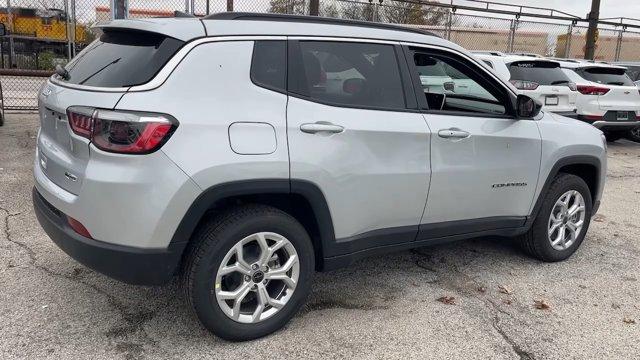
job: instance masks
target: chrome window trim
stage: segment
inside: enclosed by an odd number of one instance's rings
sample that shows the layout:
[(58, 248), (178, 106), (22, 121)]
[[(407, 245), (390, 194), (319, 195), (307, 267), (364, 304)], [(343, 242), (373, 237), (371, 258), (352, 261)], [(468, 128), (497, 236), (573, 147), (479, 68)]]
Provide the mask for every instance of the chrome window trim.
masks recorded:
[(226, 41), (271, 40), (287, 40), (287, 36), (219, 36), (215, 37), (205, 37), (196, 39), (186, 43), (180, 50), (178, 50), (152, 79), (146, 83), (139, 85), (128, 87), (99, 87), (66, 83), (56, 78), (56, 75), (51, 76), (49, 80), (54, 84), (64, 87), (74, 89), (99, 92), (135, 92), (152, 90), (162, 85), (177, 66), (186, 56), (192, 50), (198, 46), (206, 43)]
[(270, 35), (248, 35), (226, 36), (214, 36), (198, 38), (187, 43), (177, 52), (170, 59), (162, 68), (150, 81), (144, 84), (128, 87), (99, 87), (66, 83), (57, 79), (55, 74), (48, 78), (50, 82), (57, 85), (68, 88), (82, 90), (100, 92), (136, 92), (147, 91), (155, 89), (162, 85), (168, 78), (182, 60), (195, 48), (200, 45), (213, 42), (236, 41), (282, 40), (315, 41), (332, 41), (351, 42), (372, 43), (392, 45), (398, 45), (431, 48), (443, 51), (452, 52), (478, 65), (487, 74), (500, 83), (513, 94), (517, 96), (517, 94), (507, 86), (493, 73), (486, 71), (484, 67), (478, 64), (477, 60), (461, 52), (451, 48), (425, 43), (407, 42), (379, 39), (350, 37), (328, 36), (298, 36)]

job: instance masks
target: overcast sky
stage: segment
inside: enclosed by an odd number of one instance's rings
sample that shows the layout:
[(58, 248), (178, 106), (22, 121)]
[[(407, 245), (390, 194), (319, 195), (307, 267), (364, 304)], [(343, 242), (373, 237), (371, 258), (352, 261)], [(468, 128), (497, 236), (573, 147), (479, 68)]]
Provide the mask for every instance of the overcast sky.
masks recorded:
[[(507, 3), (517, 5), (527, 5), (539, 7), (552, 8), (569, 13), (576, 16), (585, 17), (590, 10), (592, 0), (538, 0), (534, 1), (512, 0), (497, 0), (497, 2)], [(640, 19), (640, 0), (601, 0), (601, 5), (600, 14), (601, 18), (610, 17), (624, 17)]]

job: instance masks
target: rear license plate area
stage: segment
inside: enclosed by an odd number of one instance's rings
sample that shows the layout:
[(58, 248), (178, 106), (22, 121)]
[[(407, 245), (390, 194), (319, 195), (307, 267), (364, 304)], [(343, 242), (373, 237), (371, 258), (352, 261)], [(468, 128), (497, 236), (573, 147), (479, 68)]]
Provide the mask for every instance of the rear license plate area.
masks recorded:
[(618, 111), (616, 115), (616, 120), (621, 121), (628, 121), (629, 119), (629, 113), (625, 111)]
[(559, 103), (559, 98), (556, 96), (546, 96), (545, 99), (545, 105), (558, 105)]

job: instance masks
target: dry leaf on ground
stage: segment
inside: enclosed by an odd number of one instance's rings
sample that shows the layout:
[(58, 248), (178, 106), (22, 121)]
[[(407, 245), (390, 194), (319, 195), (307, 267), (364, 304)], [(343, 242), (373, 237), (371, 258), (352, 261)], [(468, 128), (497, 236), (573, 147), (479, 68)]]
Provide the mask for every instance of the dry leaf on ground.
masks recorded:
[(546, 310), (550, 309), (550, 305), (544, 300), (535, 300), (534, 303), (534, 307), (537, 309), (542, 310)]
[(442, 303), (449, 305), (454, 305), (456, 304), (455, 299), (455, 297), (451, 296), (443, 296), (439, 298), (436, 300)]

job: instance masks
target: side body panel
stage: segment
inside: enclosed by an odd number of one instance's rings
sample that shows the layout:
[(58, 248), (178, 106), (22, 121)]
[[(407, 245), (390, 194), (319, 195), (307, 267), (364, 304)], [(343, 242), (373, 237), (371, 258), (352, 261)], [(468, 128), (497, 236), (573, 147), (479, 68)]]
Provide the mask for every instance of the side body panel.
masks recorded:
[[(252, 179), (289, 179), (289, 166), (286, 133), (286, 95), (254, 85), (249, 77), (254, 41), (209, 42), (195, 47), (177, 67), (162, 86), (152, 91), (127, 93), (116, 108), (154, 111), (171, 114), (180, 122), (178, 129), (162, 150), (170, 158), (203, 189), (222, 183)], [(243, 137), (252, 129), (257, 129), (252, 141), (259, 141), (259, 136), (267, 136), (268, 149), (260, 154), (252, 154), (252, 149), (246, 154), (235, 152), (230, 143), (229, 127), (234, 123), (243, 125)], [(275, 141), (273, 131), (261, 131), (266, 127), (275, 130)], [(251, 127), (250, 123), (258, 123), (263, 125)], [(232, 127), (231, 136), (238, 135)]]
[[(478, 117), (454, 116), (432, 113), (428, 113), (424, 116), (433, 132), (431, 148), (431, 167), (432, 171), (431, 188), (422, 224), (496, 217), (528, 216), (537, 183), (541, 152), (541, 143), (536, 121)], [(469, 137), (461, 139), (439, 137), (438, 132), (446, 129), (458, 129), (469, 133)]]
[[(420, 113), (384, 111), (336, 107), (290, 97), (288, 111), (289, 142), (291, 161), (291, 178), (313, 182), (322, 189), (331, 213), (336, 237), (338, 241), (379, 229), (412, 226), (416, 229), (423, 211), (429, 185), (429, 130)], [(301, 124), (327, 122), (344, 127), (344, 132), (336, 134), (308, 134), (300, 130)]]
[[(542, 140), (542, 153), (540, 175), (534, 198), (539, 198), (549, 177), (554, 175), (552, 172), (558, 163), (570, 158), (579, 159), (581, 163), (598, 164), (600, 169), (598, 184), (595, 194), (594, 203), (601, 199), (605, 183), (607, 166), (606, 149), (600, 131), (589, 124), (576, 120), (549, 113), (544, 113), (544, 117), (538, 123)], [(531, 207), (530, 212), (534, 211), (535, 202)]]

